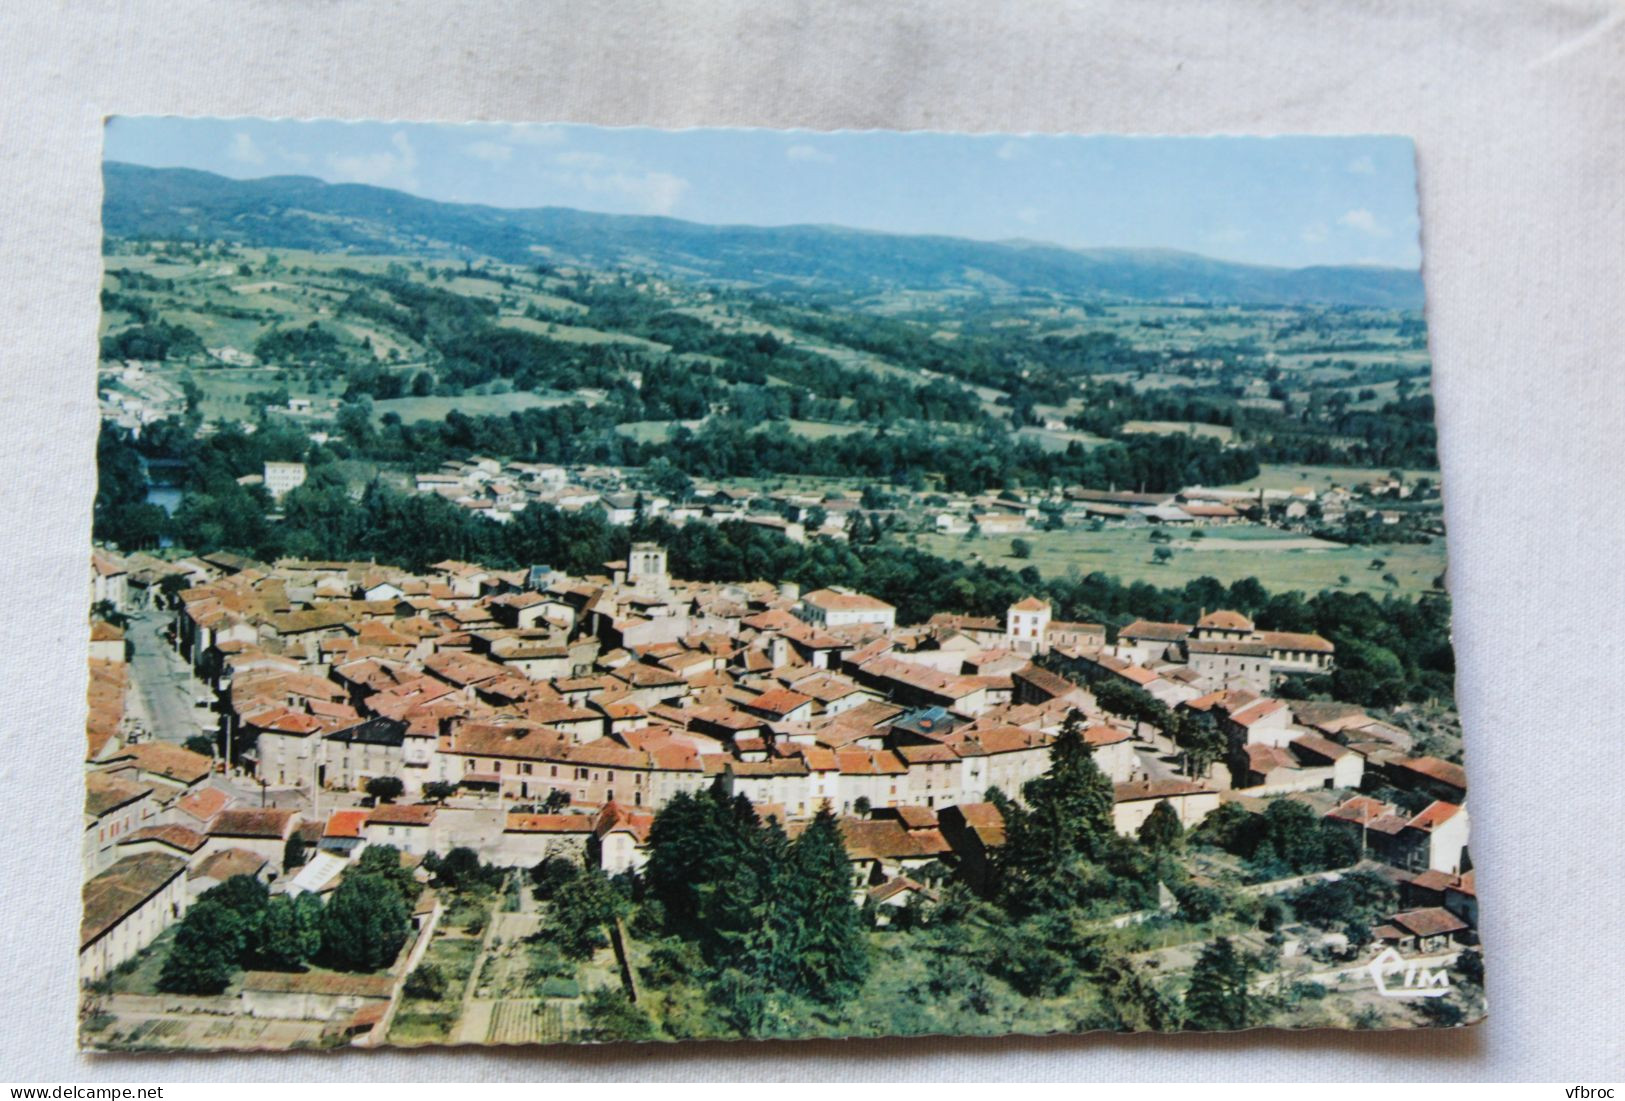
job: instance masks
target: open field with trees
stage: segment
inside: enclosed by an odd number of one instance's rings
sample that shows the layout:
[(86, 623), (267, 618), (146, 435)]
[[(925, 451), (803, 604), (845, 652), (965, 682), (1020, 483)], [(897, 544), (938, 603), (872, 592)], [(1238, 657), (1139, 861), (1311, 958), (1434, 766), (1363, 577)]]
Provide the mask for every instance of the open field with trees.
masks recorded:
[[(917, 537), (919, 547), (939, 557), (978, 556), (978, 560), (1018, 571), (1031, 565), (1047, 578), (1100, 571), (1125, 583), (1145, 582), (1160, 586), (1176, 586), (1206, 576), (1227, 584), (1255, 577), (1271, 592), (1317, 593), (1323, 589), (1414, 596), (1435, 591), (1446, 566), (1443, 540), (1421, 545), (1372, 545), (1348, 547), (1265, 529), (1213, 527), (1169, 532), (1171, 543), (1153, 542), (1147, 529), (1079, 530), (974, 536), (924, 534)], [(1011, 550), (1014, 539), (1025, 540), (1033, 551), (1021, 559)], [(1172, 552), (1165, 561), (1154, 557), (1159, 546)]]

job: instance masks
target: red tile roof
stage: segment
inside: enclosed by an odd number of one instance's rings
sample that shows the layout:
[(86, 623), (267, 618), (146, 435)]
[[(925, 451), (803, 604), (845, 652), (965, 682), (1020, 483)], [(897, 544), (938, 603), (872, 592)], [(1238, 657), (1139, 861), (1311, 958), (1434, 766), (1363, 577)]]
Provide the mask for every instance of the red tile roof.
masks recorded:
[(234, 808), (223, 811), (209, 830), (211, 836), (268, 839), (278, 839), (286, 837), (298, 812), (292, 809), (280, 808)]
[(206, 787), (192, 792), (181, 798), (175, 806), (196, 820), (206, 822), (212, 819), (224, 809), (230, 800), (230, 795), (219, 789)]
[(1250, 744), (1245, 747), (1249, 770), (1264, 776), (1278, 768), (1298, 768), (1298, 762), (1288, 751), (1281, 747), (1263, 744)]
[(850, 859), (914, 859), (937, 856), (948, 852), (952, 849), (937, 828), (909, 829), (900, 821), (889, 819), (868, 820), (841, 818), (837, 823)]
[(1395, 759), (1388, 767), (1403, 769), (1458, 789), (1465, 792), (1467, 785), (1465, 770), (1461, 766), (1430, 756)]
[(1230, 715), (1230, 721), (1244, 727), (1248, 727), (1283, 710), (1286, 706), (1282, 701), (1274, 699), (1261, 700), (1242, 710)]
[(1325, 817), (1357, 824), (1368, 823), (1380, 817), (1391, 813), (1392, 808), (1377, 800), (1366, 796), (1354, 796), (1326, 813)]
[(131, 845), (143, 842), (157, 842), (189, 854), (197, 852), (207, 841), (206, 835), (183, 825), (170, 824), (144, 827), (120, 841), (120, 845)]
[(135, 781), (114, 776), (104, 772), (93, 772), (86, 775), (85, 813), (95, 818), (99, 818), (115, 810), (148, 796), (152, 789), (148, 786)]
[(1212, 794), (1210, 790), (1194, 782), (1169, 778), (1170, 779), (1137, 781), (1114, 784), (1114, 802), (1119, 803), (1153, 799), (1160, 799), (1198, 794)]
[(118, 754), (118, 758), (131, 760), (140, 771), (150, 773), (184, 785), (197, 783), (208, 775), (211, 767), (211, 758), (171, 743), (148, 741), (124, 748)]
[(1308, 651), (1312, 652), (1331, 653), (1335, 652), (1335, 645), (1317, 634), (1289, 632), (1263, 631), (1257, 633), (1258, 641), (1274, 650)]
[(828, 589), (818, 589), (803, 595), (802, 602), (829, 611), (895, 611), (894, 607), (872, 596), (860, 593), (843, 593)]
[(1393, 924), (1414, 936), (1427, 937), (1452, 934), (1467, 929), (1467, 924), (1449, 911), (1441, 907), (1429, 907), (1396, 914), (1390, 919)]
[(1131, 734), (1114, 727), (1104, 724), (1096, 724), (1088, 727), (1082, 733), (1083, 740), (1092, 747), (1098, 748), (1131, 740)]
[(1253, 621), (1240, 613), (1230, 610), (1217, 610), (1200, 618), (1197, 623), (1197, 628), (1210, 628), (1226, 630), (1251, 631), (1255, 628)]
[(369, 811), (365, 809), (351, 809), (332, 812), (324, 829), (324, 837), (343, 838), (362, 838), (362, 828), (369, 816)]
[(188, 874), (190, 879), (207, 878), (223, 882), (237, 875), (257, 876), (269, 861), (251, 851), (239, 848), (230, 848), (212, 854)]
[(385, 804), (374, 808), (367, 817), (367, 825), (392, 825), (427, 826), (432, 822), (440, 807), (428, 804)]
[(1182, 641), (1189, 635), (1192, 628), (1187, 624), (1169, 623), (1137, 620), (1121, 629), (1118, 633), (1119, 639), (1170, 642)]
[(511, 812), (506, 816), (505, 833), (590, 834), (594, 829), (594, 820), (591, 816), (575, 814), (540, 814)]
[(813, 698), (788, 688), (780, 688), (765, 692), (749, 702), (747, 706), (770, 715), (781, 718), (804, 706), (813, 702)]
[(1459, 805), (1443, 801), (1436, 800), (1425, 808), (1408, 822), (1411, 828), (1431, 832), (1456, 816), (1462, 809)]

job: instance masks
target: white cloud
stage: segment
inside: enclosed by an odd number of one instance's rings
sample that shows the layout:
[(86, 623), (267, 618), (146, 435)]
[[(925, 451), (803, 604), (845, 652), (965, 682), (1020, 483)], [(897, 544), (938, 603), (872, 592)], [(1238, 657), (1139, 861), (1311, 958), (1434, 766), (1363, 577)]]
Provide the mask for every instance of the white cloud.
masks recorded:
[(826, 163), (833, 162), (836, 158), (832, 155), (807, 144), (797, 144), (787, 148), (785, 152), (786, 157), (793, 161)]
[(404, 131), (397, 131), (391, 136), (391, 149), (371, 153), (348, 155), (332, 154), (327, 159), (328, 167), (334, 177), (343, 182), (363, 183), (409, 189), (415, 187), (416, 152)]
[(1337, 219), (1339, 225), (1371, 236), (1382, 237), (1388, 236), (1389, 232), (1367, 208), (1355, 208), (1346, 212)]
[(1373, 160), (1369, 155), (1361, 155), (1347, 164), (1347, 171), (1353, 174), (1364, 175), (1374, 175), (1376, 170)]
[(240, 131), (235, 133), (227, 151), (228, 158), (239, 163), (256, 165), (263, 164), (266, 158), (264, 153), (259, 148), (248, 133)]
[(615, 199), (639, 213), (652, 214), (669, 214), (677, 205), (690, 186), (689, 180), (669, 172), (645, 168), (632, 159), (583, 150), (567, 150), (552, 155), (550, 162), (553, 167), (541, 176), (546, 182), (557, 187)]
[(1016, 210), (1014, 216), (1016, 220), (1026, 225), (1036, 225), (1043, 216), (1043, 211), (1036, 207), (1028, 205)]
[(558, 171), (546, 173), (544, 178), (551, 184), (596, 195), (617, 197), (641, 214), (668, 214), (674, 209), (690, 185), (686, 179), (667, 172), (632, 169), (616, 169), (607, 172), (589, 171)]
[(998, 147), (995, 155), (1002, 160), (1012, 160), (1024, 156), (1027, 151), (1026, 146), (1016, 140), (1007, 140)]
[(522, 147), (548, 147), (560, 145), (566, 141), (565, 132), (557, 126), (515, 124), (499, 127), (477, 125), (471, 129), (472, 133), (486, 135), (473, 140), (462, 149), (469, 156), (495, 166), (507, 165), (513, 158), (515, 150)]
[(1304, 243), (1313, 245), (1322, 243), (1327, 240), (1328, 232), (1327, 226), (1320, 222), (1312, 222), (1304, 227), (1299, 236)]
[(470, 156), (494, 165), (506, 164), (512, 157), (513, 149), (511, 145), (498, 141), (478, 140), (464, 147), (464, 151)]

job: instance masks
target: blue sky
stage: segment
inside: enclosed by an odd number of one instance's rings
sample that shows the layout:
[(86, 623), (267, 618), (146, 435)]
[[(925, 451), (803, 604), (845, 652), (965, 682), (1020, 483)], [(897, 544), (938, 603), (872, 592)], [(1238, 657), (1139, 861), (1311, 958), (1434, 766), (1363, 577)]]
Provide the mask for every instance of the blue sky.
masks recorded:
[(432, 199), (510, 207), (561, 206), (612, 213), (661, 214), (706, 223), (770, 225), (820, 223), (902, 233), (933, 233), (993, 240), (1022, 238), (1071, 246), (1170, 247), (1232, 260), (1289, 266), (1351, 263), (1417, 267), (1420, 261), (1414, 152), (1405, 137), (1126, 137), (701, 129), (677, 131), (568, 125), (449, 124), (133, 117), (108, 122), (105, 157), (152, 166), (187, 166), (239, 178), (294, 174), (395, 188)]

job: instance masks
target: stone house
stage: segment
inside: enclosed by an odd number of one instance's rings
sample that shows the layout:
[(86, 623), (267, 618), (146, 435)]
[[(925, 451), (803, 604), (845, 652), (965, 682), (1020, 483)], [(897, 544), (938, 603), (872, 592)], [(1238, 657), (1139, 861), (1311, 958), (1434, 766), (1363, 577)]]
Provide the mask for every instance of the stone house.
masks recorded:
[(1192, 782), (1178, 779), (1164, 779), (1119, 783), (1114, 786), (1113, 824), (1118, 833), (1125, 836), (1136, 836), (1140, 828), (1158, 804), (1166, 801), (1173, 807), (1182, 826), (1187, 830), (1199, 824), (1220, 805), (1220, 793)]
[(124, 857), (86, 882), (83, 887), (79, 958), (81, 982), (98, 981), (148, 946), (170, 925), (182, 918), (189, 904), (185, 876), (187, 860), (161, 853), (144, 853)]

